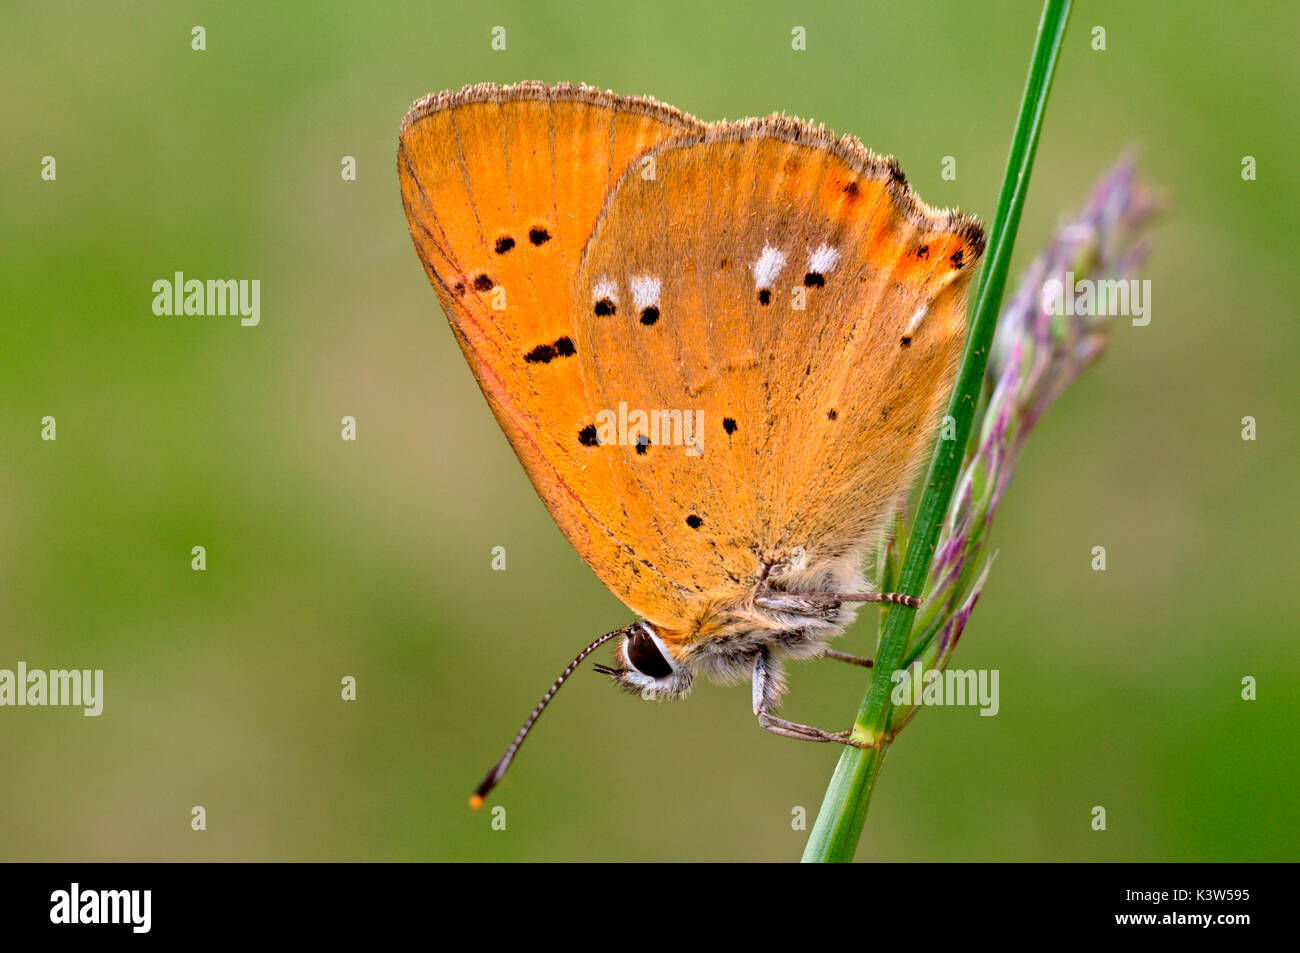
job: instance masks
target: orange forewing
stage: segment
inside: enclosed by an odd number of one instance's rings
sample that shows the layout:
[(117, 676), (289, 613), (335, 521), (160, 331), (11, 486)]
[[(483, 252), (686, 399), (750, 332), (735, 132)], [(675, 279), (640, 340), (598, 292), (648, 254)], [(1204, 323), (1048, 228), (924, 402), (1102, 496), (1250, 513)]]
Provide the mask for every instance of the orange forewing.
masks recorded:
[[(481, 86), (426, 98), (408, 112), (399, 142), (398, 173), (412, 238), (474, 374), (534, 486), (573, 545), (593, 565), (626, 557), (626, 526), (606, 527), (585, 505), (602, 491), (586, 472), (575, 421), (591, 417), (577, 362), (564, 358), (528, 361), (527, 354), (572, 335), (570, 297), (579, 258), (609, 191), (633, 158), (670, 136), (702, 127), (693, 119), (649, 101), (623, 100), (583, 87), (526, 85), (504, 88)], [(502, 238), (514, 244), (498, 252)]]

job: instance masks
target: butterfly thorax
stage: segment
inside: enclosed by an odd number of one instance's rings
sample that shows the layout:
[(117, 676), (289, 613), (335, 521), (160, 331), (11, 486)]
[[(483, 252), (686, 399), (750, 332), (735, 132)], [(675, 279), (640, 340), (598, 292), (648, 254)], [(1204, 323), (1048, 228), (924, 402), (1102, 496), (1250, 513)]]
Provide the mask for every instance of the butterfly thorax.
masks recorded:
[(680, 696), (690, 690), (693, 676), (698, 673), (723, 684), (748, 680), (760, 654), (773, 660), (810, 658), (822, 654), (827, 643), (855, 619), (858, 604), (826, 600), (825, 593), (856, 593), (868, 590), (861, 568), (860, 551), (810, 563), (801, 547), (761, 554), (759, 571), (734, 591), (711, 594), (690, 607), (686, 623), (663, 625), (645, 619), (631, 627), (614, 654), (620, 664), (614, 679), (623, 687), (638, 693), (649, 691), (662, 696)]

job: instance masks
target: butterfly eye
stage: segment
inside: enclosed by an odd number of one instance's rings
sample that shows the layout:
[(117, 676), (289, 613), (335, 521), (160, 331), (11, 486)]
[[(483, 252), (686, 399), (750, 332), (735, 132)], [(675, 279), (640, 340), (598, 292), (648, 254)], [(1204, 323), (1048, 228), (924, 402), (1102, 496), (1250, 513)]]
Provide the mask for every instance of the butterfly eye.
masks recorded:
[(638, 626), (628, 635), (625, 645), (625, 652), (629, 665), (641, 674), (655, 679), (667, 677), (673, 673), (673, 668), (663, 654), (654, 640), (642, 627)]

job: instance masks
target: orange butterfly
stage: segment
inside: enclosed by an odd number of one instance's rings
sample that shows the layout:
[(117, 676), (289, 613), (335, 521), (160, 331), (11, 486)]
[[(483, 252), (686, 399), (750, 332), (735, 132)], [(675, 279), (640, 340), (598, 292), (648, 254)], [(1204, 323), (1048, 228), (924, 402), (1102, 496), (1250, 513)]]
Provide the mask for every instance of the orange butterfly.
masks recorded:
[(687, 693), (697, 671), (717, 680), (752, 679), (754, 712), (763, 728), (792, 738), (858, 744), (847, 735), (777, 718), (784, 658), (830, 657), (871, 664), (826, 647), (866, 601), (918, 602), (911, 596), (870, 593), (863, 564), (879, 545), (896, 501), (924, 461), (961, 357), (967, 284), (984, 247), (977, 220), (922, 204), (895, 163), (813, 125), (780, 116), (708, 125), (652, 99), (621, 97), (584, 86), (479, 85), (417, 101), (402, 124), (397, 167), (411, 236), (459, 344), (510, 443), (558, 526), (602, 581), (640, 620), (585, 647), (551, 687), (471, 800), (475, 805), (500, 780), (534, 721), (565, 679), (600, 644), (621, 636), (613, 667), (597, 666), (625, 689), (672, 697)]

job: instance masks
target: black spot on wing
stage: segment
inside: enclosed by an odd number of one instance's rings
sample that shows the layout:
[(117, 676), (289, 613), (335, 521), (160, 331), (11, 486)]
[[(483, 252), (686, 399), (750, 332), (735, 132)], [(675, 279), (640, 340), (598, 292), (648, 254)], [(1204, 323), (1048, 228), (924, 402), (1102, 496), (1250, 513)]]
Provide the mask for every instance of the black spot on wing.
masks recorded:
[(578, 437), (579, 441), (583, 446), (592, 447), (600, 445), (595, 425), (587, 425), (580, 430)]
[(505, 254), (515, 247), (515, 239), (507, 235), (503, 235), (496, 240), (494, 248), (496, 253), (499, 255)]
[(602, 298), (594, 305), (594, 313), (598, 316), (608, 316), (616, 313), (616, 307), (613, 301), (607, 298)]
[(703, 519), (699, 516), (695, 514), (691, 514), (687, 516), (685, 521), (688, 526), (693, 529), (697, 529), (703, 525)]
[(658, 307), (654, 306), (649, 306), (641, 311), (640, 322), (643, 325), (650, 326), (654, 324), (659, 320), (660, 314)]
[(551, 236), (547, 229), (541, 226), (535, 226), (529, 230), (529, 240), (533, 246), (540, 246), (550, 240)]
[(735, 433), (737, 429), (737, 423), (733, 418), (727, 417), (723, 419), (723, 427), (725, 432), (730, 435)]
[(480, 274), (475, 278), (473, 283), (476, 290), (482, 292), (490, 291), (494, 287), (494, 283), (491, 277), (486, 274)]
[(558, 357), (566, 357), (573, 356), (576, 352), (575, 346), (570, 338), (566, 336), (562, 336), (552, 343), (539, 345), (527, 352), (524, 356), (525, 363), (548, 363)]

